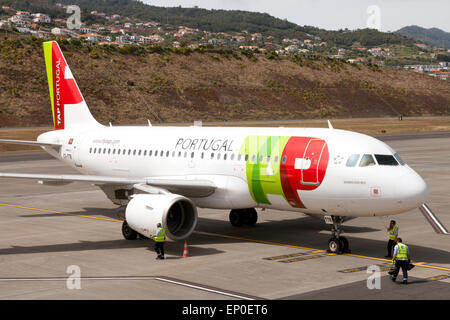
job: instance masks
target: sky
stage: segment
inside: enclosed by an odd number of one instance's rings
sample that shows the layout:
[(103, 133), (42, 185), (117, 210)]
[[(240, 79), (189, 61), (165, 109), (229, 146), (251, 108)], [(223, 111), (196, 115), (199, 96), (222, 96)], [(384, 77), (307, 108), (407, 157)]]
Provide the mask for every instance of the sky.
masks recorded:
[(450, 33), (450, 0), (444, 0), (141, 0), (144, 2), (155, 6), (172, 7), (176, 6), (189, 7), (197, 6), (200, 8), (213, 9), (240, 10), (259, 12), (264, 12), (282, 19), (286, 19), (299, 25), (307, 25), (332, 30), (343, 29), (347, 28), (351, 30), (369, 27), (378, 29), (382, 31), (395, 31), (405, 26), (412, 25), (417, 25), (427, 28), (436, 27)]

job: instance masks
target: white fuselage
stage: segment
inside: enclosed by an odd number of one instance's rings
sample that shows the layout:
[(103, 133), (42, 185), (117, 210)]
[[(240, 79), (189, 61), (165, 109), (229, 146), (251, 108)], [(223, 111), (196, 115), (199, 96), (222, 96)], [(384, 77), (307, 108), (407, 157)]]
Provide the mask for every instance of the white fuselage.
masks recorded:
[(148, 127), (98, 127), (91, 129), (59, 130), (46, 133), (37, 138), (40, 142), (63, 143), (59, 154), (49, 147), (45, 150), (74, 167), (83, 174), (132, 178), (166, 178), (210, 180), (218, 187), (210, 197), (190, 198), (199, 207), (230, 209), (261, 207), (325, 215), (350, 216), (388, 215), (400, 213), (421, 206), (427, 194), (427, 186), (421, 177), (407, 165), (380, 165), (376, 159), (374, 165), (362, 166), (357, 162), (354, 166), (348, 166), (349, 156), (360, 155), (358, 162), (366, 155), (394, 156), (395, 152), (383, 142), (369, 136), (347, 131), (331, 129), (286, 128)]

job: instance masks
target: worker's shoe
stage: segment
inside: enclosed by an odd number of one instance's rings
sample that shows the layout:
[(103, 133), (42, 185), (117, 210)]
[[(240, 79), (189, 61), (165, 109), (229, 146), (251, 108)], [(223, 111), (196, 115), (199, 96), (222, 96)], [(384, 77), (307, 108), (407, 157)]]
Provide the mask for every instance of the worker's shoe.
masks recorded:
[(402, 283), (405, 284), (409, 283), (408, 282), (407, 279), (404, 279)]
[(392, 282), (396, 282), (396, 278), (395, 277), (391, 277)]

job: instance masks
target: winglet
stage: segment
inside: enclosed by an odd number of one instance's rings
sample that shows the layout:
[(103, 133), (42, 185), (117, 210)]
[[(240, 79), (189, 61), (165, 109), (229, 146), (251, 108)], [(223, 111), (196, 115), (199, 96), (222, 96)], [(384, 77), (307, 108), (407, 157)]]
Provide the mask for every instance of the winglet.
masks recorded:
[(334, 129), (329, 119), (328, 121), (328, 125), (329, 129)]

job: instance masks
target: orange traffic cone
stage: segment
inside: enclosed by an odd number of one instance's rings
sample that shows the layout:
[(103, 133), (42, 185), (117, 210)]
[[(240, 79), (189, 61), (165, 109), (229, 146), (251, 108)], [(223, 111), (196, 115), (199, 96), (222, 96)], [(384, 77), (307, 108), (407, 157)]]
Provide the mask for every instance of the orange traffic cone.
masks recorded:
[(185, 240), (183, 255), (182, 257), (185, 258), (189, 257), (187, 242), (187, 240)]

